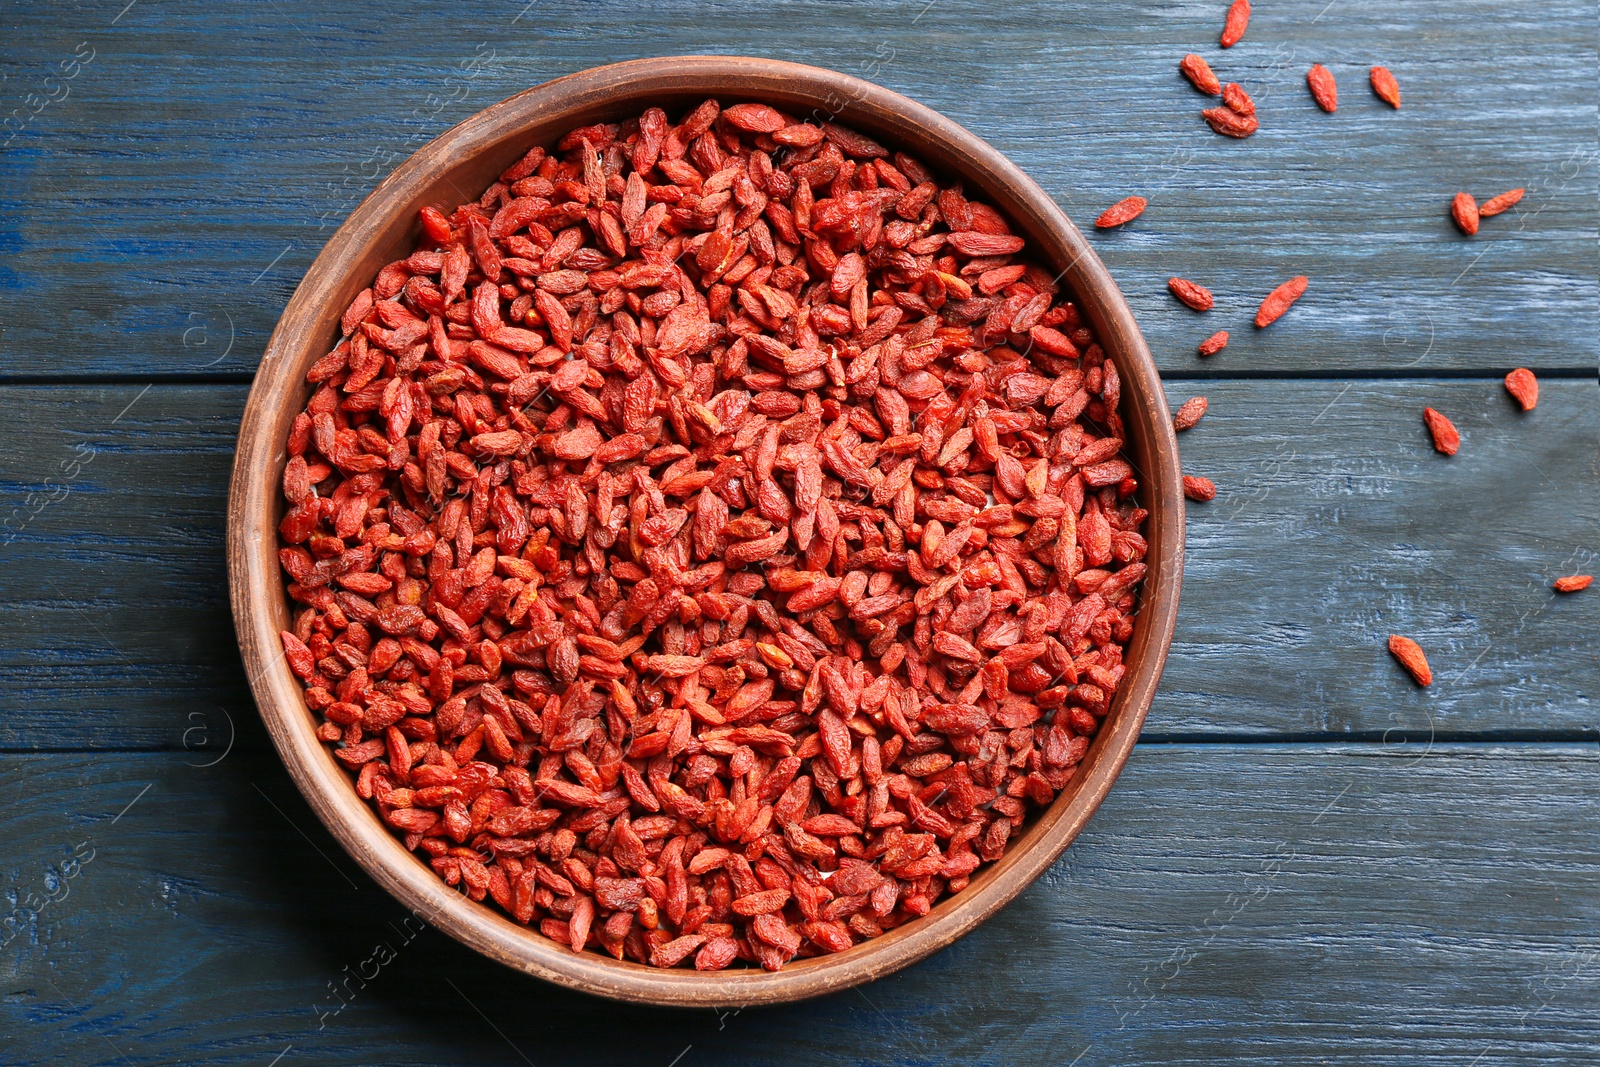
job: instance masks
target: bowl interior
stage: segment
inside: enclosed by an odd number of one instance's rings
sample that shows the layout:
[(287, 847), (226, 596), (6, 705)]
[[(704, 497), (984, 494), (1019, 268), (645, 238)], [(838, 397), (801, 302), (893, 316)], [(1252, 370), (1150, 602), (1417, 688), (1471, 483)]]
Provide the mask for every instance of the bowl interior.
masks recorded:
[[(528, 973), (600, 995), (661, 1005), (724, 1006), (795, 1000), (874, 979), (922, 958), (973, 928), (1027, 886), (1071, 842), (1105, 795), (1137, 738), (1171, 640), (1182, 570), (1183, 507), (1175, 442), (1155, 367), (1124, 299), (1083, 237), (1049, 197), (992, 148), (941, 115), (870, 83), (810, 66), (728, 57), (677, 57), (596, 68), (528, 90), (475, 115), (422, 148), (363, 201), (318, 257), (287, 307), (269, 343), (247, 405), (236, 458), (229, 517), (230, 585), (240, 643), (256, 700), (290, 772), (318, 815), (356, 860), (412, 911), (484, 954)], [(409, 254), (421, 232), (417, 211), (430, 205), (446, 211), (477, 196), (532, 145), (552, 142), (573, 127), (628, 117), (657, 105), (675, 117), (710, 95), (725, 103), (760, 101), (817, 121), (838, 121), (917, 157), (1001, 210), (1029, 240), (1032, 256), (1055, 267), (1122, 375), (1129, 458), (1141, 476), (1140, 500), (1149, 510), (1147, 571), (1124, 683), (1073, 781), (1011, 844), (1002, 859), (979, 870), (966, 890), (937, 904), (929, 915), (838, 955), (793, 961), (778, 972), (662, 970), (571, 951), (446, 887), (418, 857), (406, 851), (351, 788), (349, 776), (314, 735), (315, 723), (283, 658), (277, 634), (291, 623), (276, 554), (284, 448), (290, 423), (309, 397), (304, 372), (337, 341), (342, 311), (385, 264)]]

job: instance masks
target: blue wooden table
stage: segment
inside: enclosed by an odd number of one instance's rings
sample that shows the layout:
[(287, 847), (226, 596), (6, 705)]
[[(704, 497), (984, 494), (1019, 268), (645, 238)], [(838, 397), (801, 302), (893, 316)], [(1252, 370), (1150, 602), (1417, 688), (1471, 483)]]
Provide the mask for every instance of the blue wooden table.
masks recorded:
[[(0, 10), (0, 892), (0, 1064), (759, 1064), (1593, 1063), (1600, 1054), (1600, 660), (1600, 590), (1558, 597), (1552, 578), (1600, 569), (1595, 6), (1573, 0), (1262, 0), (1241, 45), (1218, 49), (1223, 1), (620, 4), (543, 0), (480, 4), (93, 2)], [(753, 54), (813, 63), (868, 77), (938, 109), (1003, 149), (1083, 224), (1130, 192), (1151, 200), (1137, 224), (1091, 237), (1139, 315), (1174, 402), (1205, 394), (1211, 413), (1181, 440), (1186, 467), (1216, 479), (1217, 500), (1191, 508), (1184, 614), (1144, 740), (1091, 827), (1044, 879), (981, 930), (920, 965), (861, 989), (786, 1008), (702, 1013), (623, 1008), (522, 978), (415, 924), (342, 853), (294, 790), (253, 710), (232, 636), (221, 560), (224, 500), (237, 419), (267, 335), (305, 268), (348, 211), (398, 162), (448, 125), (517, 90), (600, 62), (685, 53)], [(1193, 50), (1254, 94), (1263, 129), (1245, 142), (1213, 136), (1176, 64)], [(1446, 216), (1458, 189), (1485, 197), (1518, 185), (1527, 199), (1467, 240)], [(1248, 325), (1260, 296), (1296, 273), (1311, 277), (1308, 295), (1270, 331)], [(1383, 650), (1389, 632), (1409, 633), (1430, 651), (1436, 684), (1415, 688)], [(1452, 416), (1465, 441), (1453, 459), (1431, 450), (1419, 414), (1426, 405)], [(1212, 286), (1219, 306), (1198, 316), (1165, 294), (1172, 274)], [(1540, 375), (1540, 406), (1520, 413), (1499, 379), (1520, 364)], [(1339, 78), (1339, 112), (1318, 112), (1303, 83), (1313, 61)], [(1400, 78), (1405, 107), (1390, 110), (1365, 85), (1377, 62)], [(1221, 327), (1234, 343), (1204, 362), (1193, 346)]]

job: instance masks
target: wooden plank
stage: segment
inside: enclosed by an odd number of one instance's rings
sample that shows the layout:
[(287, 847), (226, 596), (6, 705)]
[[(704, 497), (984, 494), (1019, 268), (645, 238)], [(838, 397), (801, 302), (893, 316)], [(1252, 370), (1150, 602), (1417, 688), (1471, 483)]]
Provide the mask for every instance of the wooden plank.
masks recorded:
[[(42, 81), (86, 47), (95, 55), (0, 152), (8, 221), (1, 225), (0, 321), (5, 323), (0, 376), (245, 374), (253, 368), (284, 301), (335, 225), (400, 160), (450, 124), (526, 86), (607, 61), (678, 52), (757, 54), (821, 64), (876, 80), (942, 111), (1008, 152), (1085, 227), (1110, 203), (1134, 191), (1152, 199), (1148, 213), (1128, 229), (1094, 236), (1167, 371), (1507, 370), (1512, 363), (1590, 373), (1596, 365), (1600, 302), (1596, 263), (1596, 9), (1577, 0), (1497, 3), (1491, 17), (1465, 17), (1451, 0), (1388, 5), (1303, 0), (1258, 11), (1244, 42), (1223, 54), (1216, 46), (1218, 5), (1023, 1), (981, 11), (964, 4), (700, 4), (641, 21), (631, 9), (558, 0), (458, 20), (407, 7), (376, 18), (356, 0), (187, 13), (143, 4), (121, 13), (22, 8), (5, 15), (16, 72), (0, 92), (5, 111), (60, 90)], [(1260, 102), (1263, 131), (1243, 143), (1213, 136), (1197, 116), (1207, 102), (1176, 75), (1176, 60), (1188, 50), (1205, 54)], [(1461, 187), (1485, 197), (1520, 184), (1529, 198), (1469, 242), (1450, 227), (1446, 206)], [(1280, 281), (1297, 273), (1312, 277), (1309, 294), (1281, 325), (1259, 334), (1248, 323), (1258, 300)], [(1311, 61), (1333, 68), (1345, 90), (1336, 116), (1317, 112), (1302, 84)], [(1171, 274), (1187, 275), (1217, 290), (1218, 309), (1197, 318), (1164, 293)], [(1403, 84), (1405, 107), (1396, 113), (1372, 98), (1364, 74), (1374, 61), (1391, 64)], [(1233, 346), (1204, 366), (1193, 345), (1220, 327), (1233, 331)]]
[(3, 392), (9, 422), (0, 436), (0, 550), (7, 568), (0, 617), (8, 635), (0, 655), (1, 744), (54, 747), (129, 745), (179, 747), (195, 712), (224, 723), (229, 715), (258, 727), (243, 682), (227, 604), (222, 527), (233, 442), (244, 397), (242, 387), (12, 387)]
[[(1179, 628), (1146, 736), (1378, 737), (1393, 729), (1440, 736), (1571, 737), (1594, 726), (1600, 671), (1588, 636), (1600, 628), (1600, 596), (1552, 594), (1555, 575), (1600, 570), (1593, 536), (1600, 523), (1594, 384), (1546, 381), (1537, 410), (1520, 414), (1495, 379), (1174, 383), (1172, 405), (1203, 389), (1211, 412), (1179, 440), (1191, 470), (1216, 479), (1218, 499), (1190, 506), (1187, 580)], [(11, 638), (0, 649), (0, 744), (7, 747), (179, 747), (197, 723), (235, 721), (247, 746), (263, 742), (238, 663), (223, 581), (222, 524), (232, 443), (245, 390), (234, 386), (66, 387), (0, 387), (0, 405), (11, 417), (0, 441), (0, 546), (8, 568), (0, 625)], [(1383, 650), (1389, 632), (1408, 633), (1427, 648), (1438, 680), (1431, 690), (1415, 689)], [(1433, 453), (1419, 416), (1426, 404), (1450, 414), (1465, 438), (1453, 459)]]
[[(270, 755), (237, 754), (205, 771), (170, 753), (0, 757), (0, 826), (9, 842), (4, 883), (21, 903), (57, 894), (0, 952), (0, 1009), (8, 1064), (320, 1063), (514, 1064), (793, 1063), (797, 1047), (814, 1064), (1323, 1062), (1337, 1064), (1589, 1063), (1600, 1029), (1592, 1011), (1600, 954), (1591, 923), (1600, 905), (1600, 854), (1594, 843), (1596, 748), (1592, 745), (1445, 745), (1429, 750), (1373, 745), (1142, 745), (1087, 831), (1038, 885), (976, 932), (923, 964), (863, 988), (801, 1005), (716, 1014), (619, 1007), (518, 976), (415, 924), (336, 848)], [(74, 854), (93, 851), (72, 879), (50, 874)], [(332, 989), (351, 977), (342, 1005)]]
[[(1592, 728), (1600, 667), (1591, 636), (1600, 624), (1600, 599), (1579, 600), (1550, 590), (1555, 576), (1600, 570), (1600, 426), (1594, 383), (1547, 383), (1534, 412), (1522, 413), (1497, 380), (1454, 381), (1168, 383), (1172, 406), (1199, 392), (1211, 405), (1198, 427), (1179, 436), (1187, 470), (1215, 478), (1218, 498), (1189, 506), (1187, 582), (1178, 631), (1148, 730), (1177, 735), (1222, 732), (1302, 735), (1480, 733), (1514, 736)], [(1415, 688), (1385, 650), (1389, 633), (1408, 634), (1426, 649), (1436, 680), (1430, 689)], [(1464, 438), (1457, 456), (1435, 453), (1420, 414), (1431, 405), (1452, 419)]]

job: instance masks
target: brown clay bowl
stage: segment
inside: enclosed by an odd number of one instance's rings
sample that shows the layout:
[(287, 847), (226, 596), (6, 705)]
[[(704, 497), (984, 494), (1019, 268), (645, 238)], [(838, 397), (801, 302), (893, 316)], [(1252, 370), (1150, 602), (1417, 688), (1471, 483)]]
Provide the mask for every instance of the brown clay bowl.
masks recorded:
[[(797, 1000), (847, 988), (892, 973), (950, 944), (1003, 907), (1057, 859), (1103, 800), (1135, 744), (1164, 664), (1177, 614), (1184, 552), (1184, 515), (1177, 448), (1157, 371), (1125, 299), (1078, 229), (1043, 191), (995, 149), (938, 113), (876, 85), (832, 71), (783, 62), (737, 57), (677, 57), (633, 61), (583, 71), (522, 92), (463, 121), (418, 151), (363, 200), (318, 256), (286, 308), (268, 344), (244, 413), (234, 466), (228, 520), (230, 590), (239, 644), (258, 706), (291, 776), (328, 829), (377, 882), (417, 915), (494, 960), (532, 975), (587, 992), (633, 1002), (696, 1007), (747, 1005)], [(1123, 687), (1072, 782), (995, 863), (978, 872), (966, 890), (939, 903), (930, 914), (839, 954), (793, 961), (778, 972), (663, 970), (570, 950), (447, 887), (418, 857), (408, 852), (353, 789), (350, 777), (314, 735), (316, 724), (283, 657), (277, 633), (291, 623), (276, 554), (284, 444), (290, 423), (309, 397), (304, 372), (337, 341), (340, 314), (383, 265), (409, 253), (420, 232), (417, 211), (426, 204), (446, 209), (477, 195), (530, 146), (551, 143), (572, 127), (634, 115), (655, 104), (677, 113), (707, 98), (771, 103), (798, 115), (831, 116), (979, 190), (1027, 236), (1035, 256), (1056, 267), (1123, 377), (1123, 409), (1131, 460), (1141, 473), (1141, 498), (1148, 510), (1149, 565)]]

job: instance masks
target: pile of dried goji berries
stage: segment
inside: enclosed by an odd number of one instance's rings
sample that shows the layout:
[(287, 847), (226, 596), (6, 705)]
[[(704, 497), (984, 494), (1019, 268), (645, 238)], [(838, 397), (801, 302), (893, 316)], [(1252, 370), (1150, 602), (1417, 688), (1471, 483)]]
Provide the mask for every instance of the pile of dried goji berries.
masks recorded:
[(1071, 778), (1118, 689), (1146, 552), (1133, 470), (1124, 459), (1118, 369), (1006, 220), (910, 158), (829, 122), (802, 121), (763, 105), (704, 103), (674, 125), (663, 111), (571, 131), (550, 154), (536, 146), (472, 204), (423, 212), (421, 247), (385, 268), (343, 315), (343, 340), (307, 374), (314, 393), (289, 437), (281, 559), (298, 612), (282, 643), (327, 741), (388, 824), (449, 883), (567, 945), (654, 964), (712, 969), (840, 951), (926, 913), (941, 896), (959, 891)]

